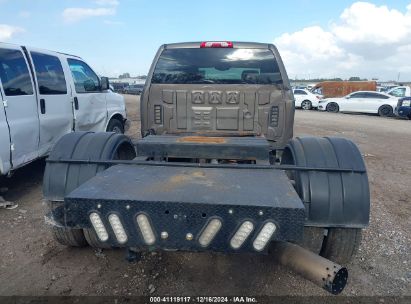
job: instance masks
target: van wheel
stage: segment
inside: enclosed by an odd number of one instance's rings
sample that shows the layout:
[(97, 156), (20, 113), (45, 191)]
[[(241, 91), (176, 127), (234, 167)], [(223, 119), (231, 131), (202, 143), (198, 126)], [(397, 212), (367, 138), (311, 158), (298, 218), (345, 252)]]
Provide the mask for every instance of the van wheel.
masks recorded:
[(301, 104), (302, 109), (306, 110), (310, 110), (312, 108), (312, 104), (311, 101), (308, 100), (304, 100)]
[(387, 105), (384, 105), (380, 107), (378, 111), (378, 114), (383, 117), (389, 117), (393, 115), (393, 108), (391, 106)]
[(339, 112), (339, 107), (337, 103), (332, 102), (330, 103), (326, 106), (327, 113), (328, 112), (336, 113)]
[(53, 226), (52, 229), (52, 233), (55, 240), (59, 243), (66, 246), (81, 247), (87, 246), (87, 242), (83, 233), (82, 229), (72, 229)]
[(113, 132), (119, 134), (124, 134), (124, 124), (119, 120), (115, 118), (111, 119), (107, 127), (107, 132)]

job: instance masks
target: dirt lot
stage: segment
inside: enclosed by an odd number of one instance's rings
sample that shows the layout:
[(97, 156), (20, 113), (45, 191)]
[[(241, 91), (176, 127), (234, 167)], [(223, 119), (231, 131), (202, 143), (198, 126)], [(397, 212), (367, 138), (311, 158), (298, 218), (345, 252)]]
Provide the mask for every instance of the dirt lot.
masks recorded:
[[(12, 178), (2, 181), (2, 186), (10, 188), (4, 198), (18, 203), (19, 207), (13, 210), (0, 209), (0, 295), (140, 295), (144, 294), (177, 295), (228, 295), (326, 295), (324, 291), (272, 262), (268, 257), (255, 255), (239, 255), (175, 253), (146, 253), (139, 264), (126, 263), (123, 250), (107, 250), (99, 252), (89, 248), (79, 249), (66, 248), (54, 242), (44, 223), (41, 187), (44, 161), (38, 161), (17, 172)], [(349, 138), (358, 144), (366, 159), (371, 187), (372, 203), (371, 224), (364, 232), (363, 240), (359, 254), (349, 266), (350, 278), (344, 295), (411, 295), (411, 190), (411, 121), (407, 121), (364, 115), (335, 114), (297, 111), (295, 135), (340, 136)], [(138, 97), (127, 96), (129, 118), (133, 121), (129, 133), (135, 138), (139, 135)]]

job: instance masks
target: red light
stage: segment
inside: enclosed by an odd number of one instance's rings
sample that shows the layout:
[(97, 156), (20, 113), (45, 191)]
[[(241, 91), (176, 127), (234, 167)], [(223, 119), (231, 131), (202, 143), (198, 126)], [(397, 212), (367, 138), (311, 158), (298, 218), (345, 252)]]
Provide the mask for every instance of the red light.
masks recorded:
[(200, 48), (233, 48), (233, 42), (223, 41), (219, 42), (203, 42), (200, 44)]

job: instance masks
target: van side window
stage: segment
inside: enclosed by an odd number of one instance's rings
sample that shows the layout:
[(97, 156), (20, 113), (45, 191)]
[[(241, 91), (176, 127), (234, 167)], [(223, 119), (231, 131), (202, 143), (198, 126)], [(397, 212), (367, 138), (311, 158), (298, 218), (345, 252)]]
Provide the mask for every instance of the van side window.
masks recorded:
[(61, 63), (58, 57), (53, 56), (34, 52), (31, 52), (31, 55), (35, 69), (40, 94), (45, 95), (62, 95), (67, 94), (67, 87), (64, 74)]
[(85, 93), (100, 92), (100, 82), (99, 78), (89, 66), (85, 63), (79, 60), (73, 59), (68, 59), (68, 63), (74, 80), (75, 88), (77, 93)]
[(21, 51), (16, 50), (4, 49), (0, 49), (0, 78), (3, 85), (4, 91), (6, 96), (32, 95), (34, 91), (28, 68), (25, 60)]

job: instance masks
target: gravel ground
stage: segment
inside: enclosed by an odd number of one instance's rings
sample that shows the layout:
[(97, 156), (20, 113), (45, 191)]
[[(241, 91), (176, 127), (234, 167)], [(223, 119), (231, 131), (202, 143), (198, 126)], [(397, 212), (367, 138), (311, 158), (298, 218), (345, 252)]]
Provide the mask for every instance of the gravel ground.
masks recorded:
[[(228, 255), (209, 253), (172, 253), (168, 252), (146, 253), (140, 263), (131, 264), (124, 261), (124, 250), (97, 251), (90, 248), (75, 249), (62, 246), (54, 242), (44, 223), (41, 187), (45, 161), (38, 161), (14, 173), (13, 178), (1, 180), (1, 186), (10, 188), (4, 195), (5, 199), (19, 204), (18, 208), (11, 210), (0, 209), (0, 295), (191, 295), (195, 294), (214, 295), (327, 295), (324, 291), (272, 262), (267, 256), (249, 255)], [(382, 118), (376, 116), (320, 113), (316, 111), (296, 111), (295, 135), (338, 136), (347, 137), (359, 145), (367, 164), (371, 189), (372, 206), (371, 211), (371, 225), (363, 232), (363, 240), (359, 253), (348, 267), (350, 272), (349, 283), (343, 295), (411, 295), (411, 194), (410, 190), (411, 180), (411, 121)], [(129, 117), (133, 124), (128, 132), (134, 139), (139, 136), (138, 96), (126, 96)]]

